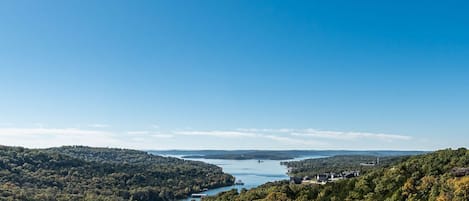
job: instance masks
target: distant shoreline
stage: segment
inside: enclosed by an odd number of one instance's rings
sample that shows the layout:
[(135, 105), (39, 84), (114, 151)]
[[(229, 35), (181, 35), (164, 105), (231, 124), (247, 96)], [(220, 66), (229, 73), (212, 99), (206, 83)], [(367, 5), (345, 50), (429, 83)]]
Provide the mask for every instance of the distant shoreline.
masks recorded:
[(234, 160), (288, 160), (296, 158), (294, 157), (290, 156), (286, 156), (266, 155), (249, 155), (238, 154), (234, 155), (190, 155), (184, 156), (181, 158), (196, 159), (215, 159)]
[(322, 150), (324, 151), (316, 150), (229, 150), (195, 150), (191, 151), (185, 150), (169, 150), (167, 151), (148, 151), (151, 153), (162, 155), (178, 155), (182, 158), (189, 159), (213, 159), (236, 160), (289, 160), (302, 157), (313, 156), (325, 156), (348, 155), (359, 155), (384, 156), (414, 155), (418, 154), (427, 153), (423, 151), (359, 151), (337, 150)]

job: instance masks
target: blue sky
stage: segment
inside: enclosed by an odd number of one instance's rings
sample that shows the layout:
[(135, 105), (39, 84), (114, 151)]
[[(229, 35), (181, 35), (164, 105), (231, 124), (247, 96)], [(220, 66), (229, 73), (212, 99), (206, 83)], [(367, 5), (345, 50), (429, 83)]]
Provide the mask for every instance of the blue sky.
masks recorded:
[(33, 147), (43, 147), (76, 144), (144, 149), (415, 149), (432, 150), (442, 148), (467, 146), (469, 142), (469, 24), (469, 4), (463, 1), (293, 1), (42, 1), (17, 1), (0, 1), (0, 144)]

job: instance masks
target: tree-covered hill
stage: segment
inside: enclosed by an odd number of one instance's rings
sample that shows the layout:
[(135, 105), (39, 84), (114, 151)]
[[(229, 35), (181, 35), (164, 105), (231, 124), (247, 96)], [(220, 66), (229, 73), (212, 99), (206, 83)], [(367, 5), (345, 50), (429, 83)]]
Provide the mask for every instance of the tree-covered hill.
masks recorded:
[(463, 201), (469, 200), (469, 150), (463, 148), (455, 150), (448, 149), (422, 155), (412, 156), (405, 160), (386, 167), (377, 168), (355, 179), (348, 179), (330, 183), (323, 185), (297, 185), (284, 182), (268, 183), (257, 188), (239, 193), (235, 191), (230, 191), (222, 193), (215, 197), (208, 197), (205, 201), (222, 201), (226, 200), (241, 201), (251, 201), (255, 200), (270, 201), (287, 201), (291, 200), (304, 201), (308, 200), (315, 201), (350, 201), (354, 200), (375, 201)]
[[(338, 155), (330, 157), (310, 159), (295, 161), (282, 162), (282, 164), (286, 166), (290, 169), (289, 174), (290, 176), (299, 177), (310, 176), (314, 176), (317, 174), (334, 172), (339, 173), (343, 171), (354, 170), (359, 170), (362, 174), (378, 167), (385, 167), (409, 157), (410, 156), (385, 156), (381, 157), (369, 155)], [(380, 163), (375, 166), (363, 166), (359, 164), (364, 163), (378, 163), (378, 159)]]
[(46, 200), (50, 201), (69, 200), (107, 200), (111, 201), (128, 200), (150, 201), (165, 200), (174, 200), (181, 198), (205, 188), (211, 188), (230, 185), (235, 181), (232, 176), (223, 173), (220, 167), (199, 162), (189, 161), (175, 158), (156, 156), (140, 151), (121, 149), (93, 148), (77, 146), (46, 149), (30, 149), (15, 147), (0, 146), (0, 200), (18, 200), (27, 201)]

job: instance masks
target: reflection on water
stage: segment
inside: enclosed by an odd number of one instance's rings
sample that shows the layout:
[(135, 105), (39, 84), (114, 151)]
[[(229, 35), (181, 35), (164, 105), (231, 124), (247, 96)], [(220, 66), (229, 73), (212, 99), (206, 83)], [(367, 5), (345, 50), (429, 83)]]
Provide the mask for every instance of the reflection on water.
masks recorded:
[[(256, 187), (260, 185), (268, 182), (289, 179), (287, 172), (287, 167), (280, 165), (281, 161), (275, 160), (263, 160), (261, 163), (257, 160), (233, 160), (211, 159), (196, 159), (189, 159), (192, 160), (201, 161), (212, 164), (222, 167), (224, 172), (233, 175), (238, 180), (242, 180), (244, 183), (244, 185), (239, 185), (217, 188), (202, 192), (201, 193), (209, 195), (215, 195), (221, 192), (230, 190), (234, 188), (238, 189), (238, 191), (243, 188), (250, 189)], [(319, 158), (322, 156), (311, 156), (307, 157), (304, 157), (292, 159), (295, 160), (299, 160), (311, 158)], [(182, 201), (199, 200), (193, 198), (189, 198)], [(169, 156), (181, 158), (181, 156), (171, 155)]]

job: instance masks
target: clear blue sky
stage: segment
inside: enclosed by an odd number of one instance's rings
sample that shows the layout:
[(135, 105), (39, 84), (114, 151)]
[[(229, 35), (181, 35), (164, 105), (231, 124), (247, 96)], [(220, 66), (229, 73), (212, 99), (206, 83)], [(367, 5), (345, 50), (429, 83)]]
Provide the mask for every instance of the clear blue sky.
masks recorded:
[(311, 1), (119, 1), (31, 1), (0, 1), (0, 144), (42, 147), (74, 144), (151, 149), (244, 149), (249, 148), (272, 149), (436, 149), (469, 145), (469, 12), (469, 4), (464, 1)]

